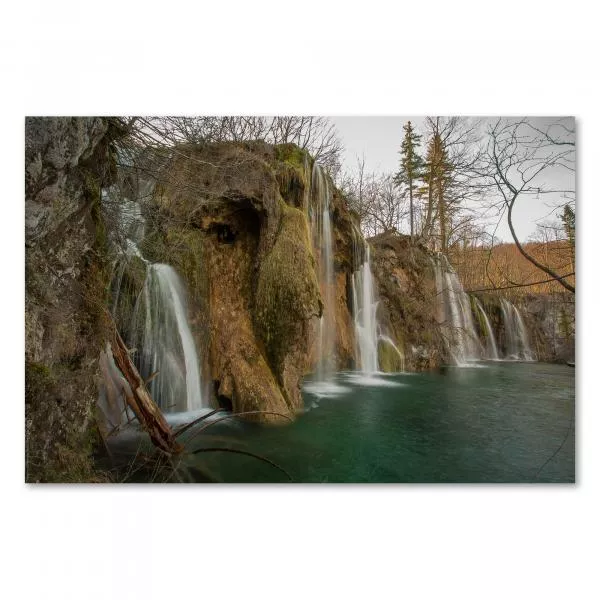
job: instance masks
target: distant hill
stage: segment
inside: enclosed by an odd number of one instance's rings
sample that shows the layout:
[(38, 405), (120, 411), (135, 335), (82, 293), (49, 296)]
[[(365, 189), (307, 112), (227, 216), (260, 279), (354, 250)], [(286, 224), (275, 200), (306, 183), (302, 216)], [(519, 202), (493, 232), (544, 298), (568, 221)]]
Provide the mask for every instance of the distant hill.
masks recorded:
[[(504, 243), (491, 248), (481, 246), (465, 248), (454, 247), (450, 252), (450, 260), (457, 272), (466, 291), (472, 291), (504, 288), (502, 294), (509, 297), (533, 293), (546, 293), (565, 292), (564, 288), (556, 281), (537, 283), (551, 278), (526, 259), (519, 251), (516, 245)], [(538, 261), (561, 275), (567, 275), (574, 272), (574, 259), (567, 239), (544, 243), (538, 242), (530, 242), (523, 245), (526, 251)], [(567, 282), (575, 286), (575, 275), (566, 278)], [(536, 285), (522, 286), (531, 283)]]

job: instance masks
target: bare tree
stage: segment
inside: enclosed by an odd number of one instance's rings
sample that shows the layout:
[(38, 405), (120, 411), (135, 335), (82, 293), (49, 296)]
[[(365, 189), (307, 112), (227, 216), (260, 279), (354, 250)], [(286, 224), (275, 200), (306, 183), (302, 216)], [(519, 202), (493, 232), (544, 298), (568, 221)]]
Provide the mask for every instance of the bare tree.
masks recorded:
[(556, 198), (560, 196), (559, 205), (563, 206), (573, 204), (575, 197), (574, 190), (568, 186), (564, 189), (558, 189), (550, 184), (553, 172), (564, 170), (574, 171), (575, 147), (574, 129), (559, 120), (543, 128), (537, 127), (529, 119), (498, 119), (488, 127), (488, 138), (482, 167), (480, 174), (488, 179), (500, 198), (499, 202), (506, 211), (508, 225), (514, 241), (520, 253), (536, 267), (557, 281), (570, 292), (575, 293), (575, 287), (566, 281), (565, 278), (533, 256), (523, 245), (516, 234), (513, 221), (513, 211), (518, 200), (537, 198), (546, 195)]
[(394, 179), (394, 175), (390, 173), (367, 172), (365, 168), (365, 161), (364, 157), (358, 158), (355, 170), (342, 174), (337, 183), (347, 200), (349, 207), (359, 216), (361, 229), (365, 237), (370, 237), (386, 231), (402, 231), (408, 221), (409, 213), (406, 189), (400, 189)]
[(137, 120), (140, 133), (145, 133), (159, 142), (169, 145), (188, 143), (196, 144), (229, 141), (245, 141), (260, 140), (274, 144), (294, 143), (311, 154), (333, 177), (340, 169), (340, 157), (343, 147), (334, 125), (328, 118), (311, 116), (276, 116), (272, 117), (252, 116), (219, 116), (167, 117), (149, 117)]
[[(435, 239), (439, 239), (439, 247), (443, 252), (447, 252), (451, 234), (455, 227), (453, 223), (455, 219), (462, 220), (461, 210), (468, 202), (480, 196), (482, 192), (482, 188), (478, 181), (476, 170), (480, 157), (479, 145), (480, 129), (479, 121), (461, 117), (427, 117), (426, 122), (428, 133), (427, 153), (422, 174), (423, 184), (416, 193), (426, 204), (426, 214), (421, 227), (421, 237), (435, 247)], [(434, 235), (436, 228), (439, 233)]]

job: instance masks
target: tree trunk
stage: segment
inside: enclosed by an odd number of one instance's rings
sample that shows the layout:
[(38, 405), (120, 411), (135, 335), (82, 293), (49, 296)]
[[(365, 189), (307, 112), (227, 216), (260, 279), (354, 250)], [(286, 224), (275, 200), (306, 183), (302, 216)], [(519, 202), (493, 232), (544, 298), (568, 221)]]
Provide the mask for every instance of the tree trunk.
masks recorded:
[(425, 224), (423, 230), (424, 236), (427, 240), (431, 234), (432, 221), (433, 203), (433, 167), (431, 165), (430, 170), (428, 188), (428, 200), (426, 217)]
[(410, 231), (411, 243), (414, 239), (414, 223), (413, 200), (413, 187), (412, 176), (409, 180), (409, 191), (410, 213)]
[(440, 239), (441, 249), (442, 253), (447, 253), (447, 241), (446, 220), (445, 201), (442, 188), (441, 182), (438, 187), (438, 208), (440, 220)]
[(175, 439), (171, 430), (162, 413), (149, 394), (141, 377), (131, 359), (126, 346), (115, 327), (113, 340), (111, 346), (114, 359), (117, 366), (127, 381), (132, 391), (132, 395), (126, 394), (126, 401), (138, 419), (143, 428), (147, 431), (154, 445), (168, 454), (175, 454), (181, 452), (183, 448)]

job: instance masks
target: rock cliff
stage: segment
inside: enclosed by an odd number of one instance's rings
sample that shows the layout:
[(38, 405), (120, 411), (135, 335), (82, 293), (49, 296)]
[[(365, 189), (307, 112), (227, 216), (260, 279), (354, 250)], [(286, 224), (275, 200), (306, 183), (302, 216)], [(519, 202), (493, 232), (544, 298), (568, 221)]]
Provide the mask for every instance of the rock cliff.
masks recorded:
[(105, 231), (100, 215), (100, 189), (114, 177), (114, 163), (111, 156), (111, 143), (120, 132), (107, 118), (27, 118), (25, 130), (25, 239), (26, 253), (25, 350), (26, 397), (26, 480), (31, 481), (85, 480), (91, 477), (89, 457), (93, 433), (93, 409), (97, 394), (97, 361), (99, 349), (106, 334), (105, 310), (106, 302), (105, 292), (109, 274), (105, 261)]
[(152, 203), (146, 208), (160, 217), (142, 245), (145, 254), (154, 260), (171, 263), (184, 278), (190, 292), (192, 311), (191, 319), (201, 355), (207, 358), (205, 372), (218, 403), (237, 412), (267, 411), (259, 418), (268, 421), (281, 421), (281, 415), (291, 418), (302, 405), (300, 390), (301, 377), (310, 369), (310, 354), (316, 321), (323, 311), (303, 201), (308, 185), (304, 165), (308, 158), (295, 147), (274, 147), (258, 144), (222, 144), (178, 149), (160, 172)]

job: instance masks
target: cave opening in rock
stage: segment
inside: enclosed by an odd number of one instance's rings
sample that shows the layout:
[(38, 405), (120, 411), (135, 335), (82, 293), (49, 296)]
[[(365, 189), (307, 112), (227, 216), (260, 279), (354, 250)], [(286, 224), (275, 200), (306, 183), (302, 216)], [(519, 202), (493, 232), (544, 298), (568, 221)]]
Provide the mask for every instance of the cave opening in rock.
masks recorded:
[(220, 380), (214, 380), (213, 383), (215, 394), (219, 408), (223, 409), (232, 413), (233, 409), (232, 399), (224, 395), (219, 393), (220, 384)]

